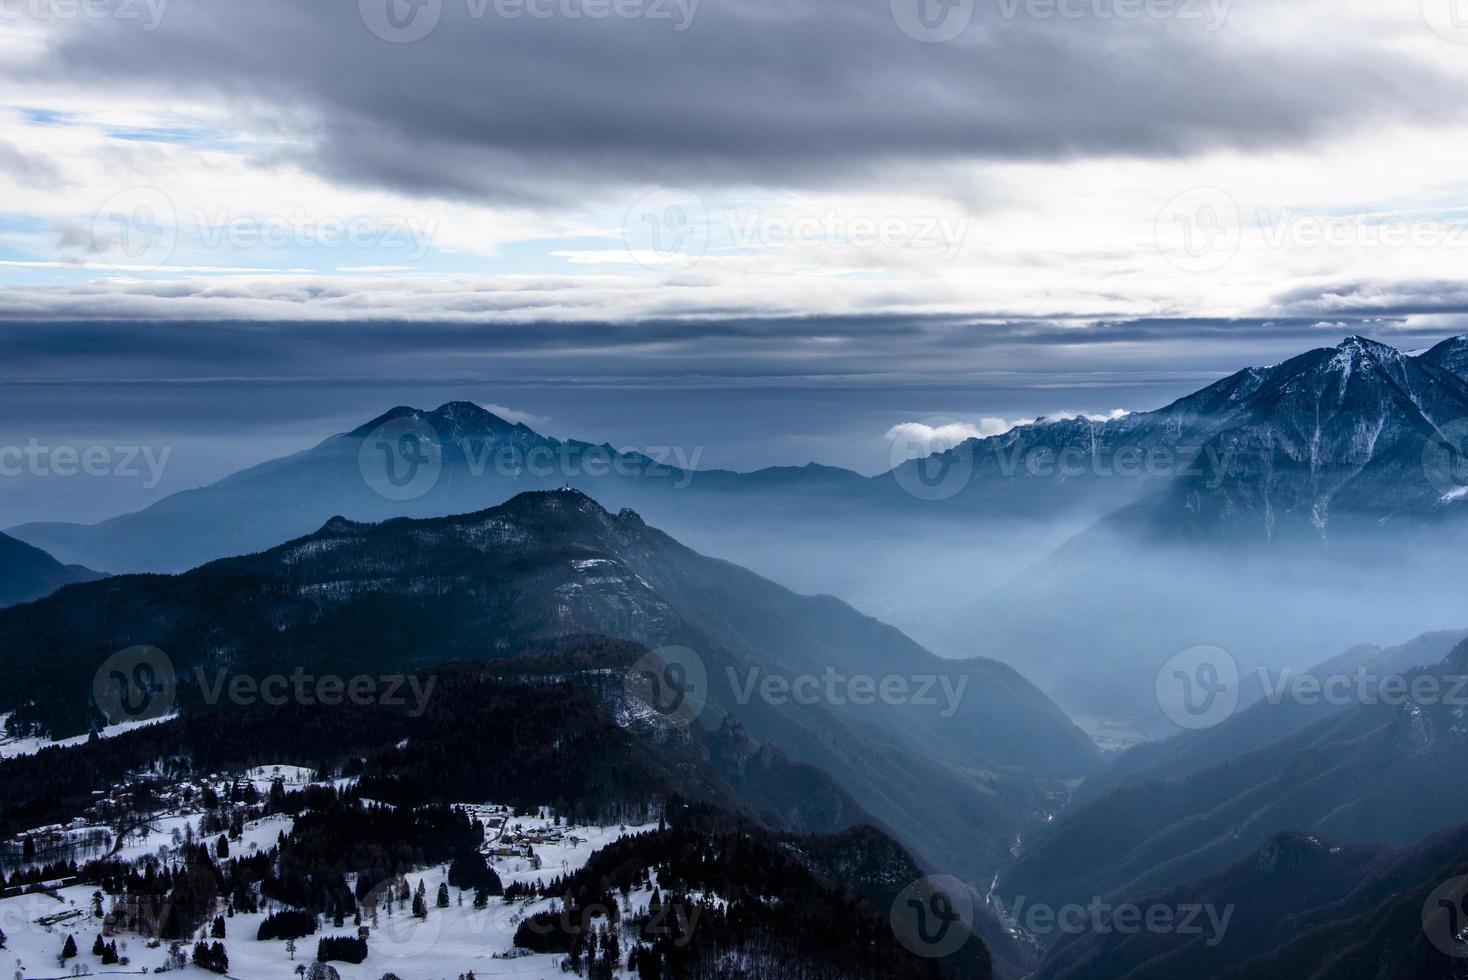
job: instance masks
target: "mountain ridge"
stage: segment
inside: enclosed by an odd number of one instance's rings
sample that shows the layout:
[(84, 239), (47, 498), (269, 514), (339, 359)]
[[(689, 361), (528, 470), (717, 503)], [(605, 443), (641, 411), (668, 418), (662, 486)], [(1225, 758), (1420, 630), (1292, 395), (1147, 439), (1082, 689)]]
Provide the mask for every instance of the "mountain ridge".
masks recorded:
[(79, 565), (64, 565), (41, 549), (0, 532), (0, 607), (33, 601), (68, 585), (96, 580), (105, 576)]
[[(301, 667), (345, 676), (451, 660), (501, 659), (569, 636), (599, 634), (658, 648), (693, 649), (706, 667), (710, 726), (733, 714), (757, 741), (779, 744), (791, 758), (826, 770), (870, 813), (925, 856), (979, 879), (1007, 860), (1012, 836), (1045, 820), (1064, 779), (1079, 777), (1099, 765), (1099, 752), (1065, 715), (1010, 667), (990, 661), (943, 661), (899, 632), (830, 597), (804, 597), (730, 563), (698, 555), (626, 509), (614, 515), (577, 490), (524, 493), (499, 506), (468, 515), (365, 523), (333, 518), (315, 533), (256, 555), (220, 560), (179, 576), (128, 575), (0, 614), (0, 628), (21, 639), (8, 650), (15, 676), (4, 707), (18, 712), (14, 724), (39, 723), (62, 735), (87, 726), (74, 705), (102, 659), (123, 648), (144, 645), (166, 650), (184, 681), (197, 669), (261, 676)], [(823, 695), (809, 704), (761, 693), (760, 678), (823, 677), (831, 671), (846, 677), (949, 679), (952, 713), (939, 700), (865, 703)], [(27, 652), (41, 637), (66, 635), (65, 654), (44, 667)], [(202, 697), (183, 684), (178, 699), (186, 708)]]

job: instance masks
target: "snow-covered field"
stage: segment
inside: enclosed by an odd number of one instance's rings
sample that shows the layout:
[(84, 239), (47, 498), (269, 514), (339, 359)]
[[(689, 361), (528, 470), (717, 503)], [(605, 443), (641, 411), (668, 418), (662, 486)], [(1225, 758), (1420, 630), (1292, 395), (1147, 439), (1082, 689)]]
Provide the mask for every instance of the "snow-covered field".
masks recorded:
[[(378, 980), (389, 972), (404, 980), (451, 980), (472, 971), (476, 977), (563, 977), (559, 955), (517, 955), (511, 945), (515, 931), (525, 916), (560, 906), (554, 899), (508, 904), (496, 897), (483, 911), (473, 908), (471, 893), (450, 889), (450, 907), (439, 910), (434, 901), (440, 883), (446, 881), (447, 866), (439, 866), (406, 876), (412, 890), (423, 882), (430, 903), (427, 920), (419, 920), (406, 908), (380, 917), (369, 938), (369, 957), (363, 964), (332, 963), (343, 980)], [(8, 940), (0, 955), (0, 976), (29, 979), (153, 972), (168, 961), (168, 947), (150, 948), (139, 936), (117, 935), (120, 954), (130, 960), (127, 966), (103, 967), (90, 950), (102, 924), (92, 911), (93, 887), (80, 886), (61, 889), (56, 896), (28, 895), (0, 900), (0, 926)], [(552, 878), (581, 868), (595, 851), (625, 835), (647, 831), (654, 827), (559, 827), (547, 816), (513, 817), (500, 807), (468, 806), (470, 811), (488, 822), (503, 820), (511, 833), (542, 838), (532, 845), (542, 864), (538, 871), (526, 857), (490, 857), (504, 883)], [(254, 937), (267, 912), (228, 917), (225, 944), (230, 962), (229, 976), (246, 979), (296, 976), (295, 968), (313, 961), (318, 937), (356, 934), (350, 919), (340, 930), (325, 922), (316, 935), (298, 940), (293, 960), (282, 941), (259, 942)], [(174, 829), (182, 834), (191, 817), (165, 818), (147, 840), (130, 841), (120, 854), (131, 861), (171, 846)], [(278, 816), (248, 823), (243, 841), (231, 844), (232, 853), (241, 854), (272, 845), (292, 820)], [(74, 936), (79, 954), (62, 966), (57, 960), (67, 935)], [(632, 909), (646, 911), (649, 894), (635, 892), (629, 897)], [(216, 975), (191, 965), (176, 974), (203, 978)], [(490, 826), (486, 850), (502, 845), (496, 826)], [(252, 772), (250, 776), (268, 785), (275, 773)]]
[[(36, 754), (43, 749), (51, 747), (72, 747), (84, 744), (89, 740), (90, 735), (81, 735), (65, 739), (57, 740), (36, 737), (26, 738), (12, 738), (0, 736), (0, 759), (5, 759)], [(172, 720), (175, 716), (169, 715), (162, 717), (122, 723), (105, 727), (98, 732), (99, 738), (111, 738), (138, 729)], [(0, 731), (3, 731), (3, 725), (9, 715), (0, 716)]]

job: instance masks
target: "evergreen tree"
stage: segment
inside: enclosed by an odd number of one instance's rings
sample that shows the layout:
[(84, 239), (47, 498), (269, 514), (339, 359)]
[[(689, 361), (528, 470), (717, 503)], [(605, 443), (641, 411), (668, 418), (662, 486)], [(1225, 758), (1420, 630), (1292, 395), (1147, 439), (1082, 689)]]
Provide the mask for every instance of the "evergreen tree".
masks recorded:
[(65, 939), (60, 956), (63, 962), (78, 955), (78, 949), (74, 937), (68, 933)]
[(437, 907), (441, 909), (450, 907), (450, 894), (446, 883), (440, 883), (437, 893), (436, 900)]

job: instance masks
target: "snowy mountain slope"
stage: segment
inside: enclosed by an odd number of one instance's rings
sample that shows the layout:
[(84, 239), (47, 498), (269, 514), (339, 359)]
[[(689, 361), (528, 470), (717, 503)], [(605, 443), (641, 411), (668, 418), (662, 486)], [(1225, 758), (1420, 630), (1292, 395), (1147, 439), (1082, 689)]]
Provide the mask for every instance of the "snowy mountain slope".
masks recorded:
[[(194, 669), (262, 675), (299, 666), (348, 676), (453, 660), (509, 657), (569, 637), (600, 633), (656, 648), (681, 645), (700, 657), (709, 688), (704, 723), (714, 730), (731, 714), (759, 741), (779, 744), (794, 760), (824, 768), (869, 812), (923, 854), (980, 879), (1008, 858), (1008, 844), (1025, 826), (1044, 820), (1060, 781), (1083, 775), (1100, 763), (1097, 751), (1055, 706), (1011, 669), (990, 661), (943, 661), (898, 632), (827, 597), (802, 597), (744, 570), (697, 554), (625, 511), (615, 516), (577, 491), (525, 494), (498, 508), (459, 517), (369, 525), (334, 519), (317, 533), (256, 556), (221, 561), (175, 578), (133, 575), (0, 615), (0, 630), (18, 639), (5, 650), (16, 676), (6, 696), (50, 729), (86, 727), (82, 699), (100, 662), (118, 649), (145, 644), (167, 651), (184, 682), (178, 697), (186, 710), (204, 699)], [(69, 633), (68, 658), (42, 664), (29, 653), (26, 639)]]

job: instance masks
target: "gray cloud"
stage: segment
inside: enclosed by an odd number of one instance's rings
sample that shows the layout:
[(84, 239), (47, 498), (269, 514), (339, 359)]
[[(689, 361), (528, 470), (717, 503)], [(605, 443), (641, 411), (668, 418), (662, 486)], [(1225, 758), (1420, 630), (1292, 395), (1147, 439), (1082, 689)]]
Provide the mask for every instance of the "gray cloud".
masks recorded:
[(21, 186), (39, 190), (55, 190), (61, 188), (65, 183), (60, 171), (51, 160), (40, 154), (25, 151), (11, 141), (0, 138), (0, 170), (9, 173)]
[(892, 164), (920, 162), (936, 182), (944, 165), (968, 159), (1057, 159), (1089, 155), (1177, 156), (1221, 146), (1284, 146), (1391, 118), (1453, 113), (1461, 103), (1450, 80), (1358, 31), (1319, 31), (1332, 42), (1303, 45), (1294, 37), (1233, 27), (1241, 18), (1293, 0), (1237, 0), (1222, 30), (1180, 19), (1038, 19), (1000, 16), (1001, 5), (979, 1), (973, 25), (954, 43), (919, 44), (897, 28), (887, 0), (702, 0), (687, 31), (659, 19), (511, 19), (470, 16), (468, 0), (443, 0), (442, 18), (429, 36), (412, 44), (388, 44), (367, 30), (355, 4), (269, 0), (229, 3), (174, 0), (156, 32), (109, 20), (56, 36), (55, 50), (26, 69), (28, 78), (170, 93), (213, 93), (280, 125), (304, 118), (309, 139), (305, 162), (333, 179), (423, 194), (531, 201), (564, 198), (595, 184), (782, 183), (877, 178)]
[(953, 385), (1076, 388), (1164, 381), (1211, 380), (1249, 364), (1273, 363), (1313, 347), (1330, 346), (1353, 333), (1368, 333), (1404, 349), (1425, 347), (1457, 331), (1413, 326), (1381, 317), (1321, 319), (1152, 319), (1088, 323), (881, 316), (772, 318), (749, 316), (707, 320), (674, 319), (618, 324), (591, 321), (478, 323), (371, 321), (261, 323), (241, 321), (0, 321), (0, 385), (35, 385), (100, 381), (187, 385), (218, 380), (299, 383), (319, 380), (376, 385), (422, 383), (567, 384), (670, 388), (781, 384), (802, 386)]
[(1344, 282), (1298, 287), (1284, 292), (1275, 299), (1276, 308), (1294, 315), (1401, 318), (1414, 317), (1452, 317), (1468, 325), (1468, 285), (1460, 281), (1412, 280), (1399, 282)]

